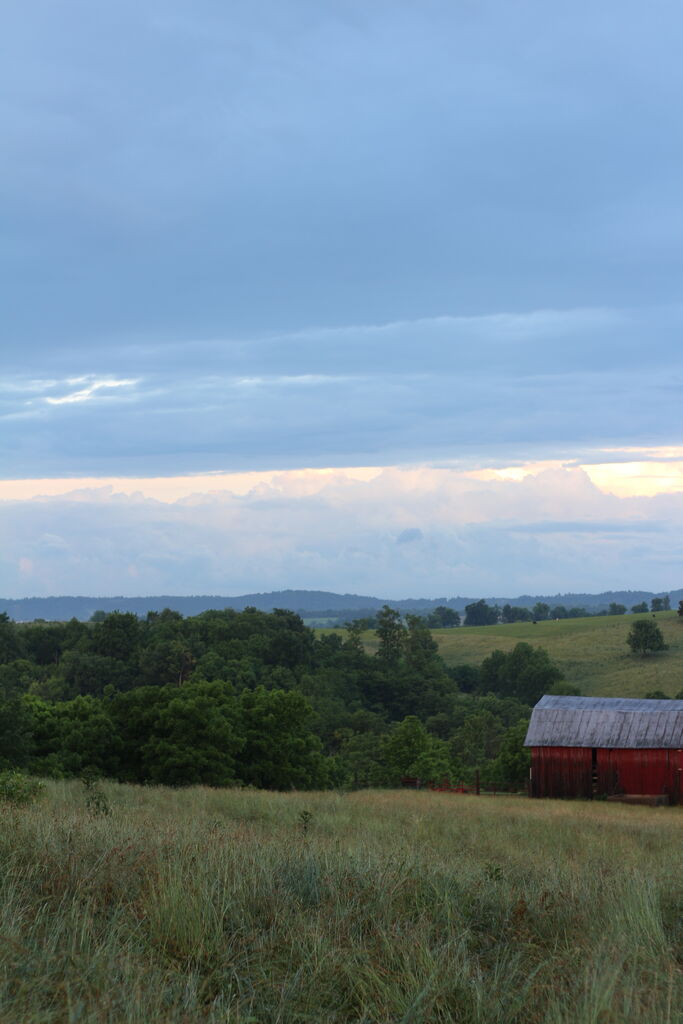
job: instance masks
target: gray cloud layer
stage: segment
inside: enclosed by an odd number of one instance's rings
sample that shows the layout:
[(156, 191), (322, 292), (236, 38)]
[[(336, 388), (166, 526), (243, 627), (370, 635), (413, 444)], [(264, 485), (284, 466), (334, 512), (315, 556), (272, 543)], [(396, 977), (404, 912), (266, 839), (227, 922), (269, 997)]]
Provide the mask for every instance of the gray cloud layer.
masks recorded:
[(5, 442), (0, 455), (0, 472), (4, 477), (117, 474), (145, 475), (275, 467), (376, 464), (460, 459), (483, 463), (493, 458), (523, 458), (531, 452), (570, 455), (597, 445), (670, 444), (678, 442), (683, 367), (678, 338), (683, 327), (683, 306), (642, 309), (551, 311), (478, 317), (451, 317), (267, 336), (250, 342), (237, 338), (191, 344), (126, 346), (91, 355), (86, 365), (96, 371), (83, 375), (83, 358), (61, 353), (41, 369), (55, 373), (37, 378), (14, 372), (0, 380), (0, 416)]
[(632, 0), (552, 5), (536, 0), (316, 3), (311, 0), (260, 0), (238, 3), (121, 0), (116, 4), (9, 0), (3, 12), (1, 190), (8, 199), (0, 248), (3, 301), (0, 353), (1, 474), (132, 473), (453, 457), (474, 449), (481, 457), (507, 443), (522, 452), (532, 443), (583, 447), (588, 441), (678, 440), (681, 310), (675, 307), (683, 274), (680, 187), (683, 169), (679, 103), (683, 81), (683, 14), (675, 0), (647, 6)]

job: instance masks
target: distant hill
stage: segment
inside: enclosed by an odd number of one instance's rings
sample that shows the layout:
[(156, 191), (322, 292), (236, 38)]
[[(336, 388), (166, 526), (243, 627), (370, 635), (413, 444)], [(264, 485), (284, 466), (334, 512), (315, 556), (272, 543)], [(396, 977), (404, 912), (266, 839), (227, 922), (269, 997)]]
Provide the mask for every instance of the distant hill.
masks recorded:
[[(683, 624), (675, 611), (657, 613), (656, 620), (668, 646), (668, 651), (644, 658), (630, 653), (627, 643), (627, 636), (633, 622), (634, 616), (597, 616), (585, 618), (510, 624), (437, 630), (432, 633), (439, 645), (440, 653), (448, 665), (472, 664), (477, 666), (496, 649), (509, 652), (519, 641), (542, 646), (558, 664), (564, 675), (566, 682), (579, 688), (584, 695), (614, 697), (644, 697), (648, 692), (662, 691), (671, 698), (683, 691)], [(364, 638), (368, 651), (375, 651), (377, 644), (374, 632), (368, 632)]]
[[(430, 599), (410, 598), (397, 600), (360, 595), (306, 590), (285, 590), (267, 593), (257, 593), (231, 597), (212, 595), (181, 596), (165, 595), (142, 597), (108, 597), (60, 596), (40, 598), (0, 599), (0, 612), (4, 612), (17, 621), (31, 621), (37, 619), (63, 621), (73, 618), (88, 620), (95, 611), (129, 611), (143, 617), (150, 611), (160, 611), (167, 607), (188, 616), (210, 609), (232, 608), (239, 611), (249, 606), (265, 611), (281, 608), (292, 610), (309, 619), (332, 619), (340, 621), (372, 615), (386, 603), (403, 612), (424, 613), (442, 604), (460, 612), (477, 597), (458, 597)], [(569, 607), (583, 607), (592, 612), (606, 610), (611, 602), (623, 604), (630, 609), (632, 605), (666, 595), (667, 592), (633, 591), (611, 591), (598, 594), (574, 593), (485, 598), (488, 603), (502, 605), (506, 603), (529, 608), (538, 602)], [(683, 597), (683, 589), (669, 592), (673, 608)]]

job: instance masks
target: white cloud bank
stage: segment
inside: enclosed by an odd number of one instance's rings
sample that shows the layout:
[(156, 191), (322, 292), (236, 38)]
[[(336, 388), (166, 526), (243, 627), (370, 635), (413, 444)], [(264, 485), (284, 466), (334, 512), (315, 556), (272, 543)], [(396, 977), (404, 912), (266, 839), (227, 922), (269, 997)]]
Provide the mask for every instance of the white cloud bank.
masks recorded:
[(478, 479), (453, 469), (388, 468), (362, 480), (344, 472), (274, 474), (243, 493), (202, 493), (167, 502), (106, 488), (84, 490), (65, 495), (0, 503), (2, 597), (65, 593), (104, 594), (203, 593), (235, 594), (291, 587), (367, 593), (390, 597), (501, 594), (640, 587), (657, 590), (678, 587), (683, 579), (683, 542), (679, 534), (683, 513), (683, 492), (649, 497), (621, 497), (601, 491), (582, 469), (547, 469), (520, 479)]

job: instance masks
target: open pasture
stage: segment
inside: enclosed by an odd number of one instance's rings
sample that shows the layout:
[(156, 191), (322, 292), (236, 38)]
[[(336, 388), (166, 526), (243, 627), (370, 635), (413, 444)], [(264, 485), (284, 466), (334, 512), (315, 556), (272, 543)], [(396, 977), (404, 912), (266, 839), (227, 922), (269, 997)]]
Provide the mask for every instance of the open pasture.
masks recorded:
[(42, 802), (27, 808), (3, 808), (0, 835), (0, 1021), (4, 1024), (193, 1024), (199, 1022), (246, 1024), (400, 1024), (460, 1022), (483, 1024), (676, 1024), (683, 1012), (682, 810), (392, 791), (278, 794), (245, 790), (134, 788), (103, 782), (100, 800), (88, 807), (81, 783), (50, 783)]
[[(519, 623), (431, 630), (439, 646), (440, 653), (448, 665), (467, 664), (479, 665), (495, 648), (508, 652), (520, 641), (544, 647), (561, 668), (567, 682), (578, 686), (585, 696), (641, 697), (647, 692), (660, 690), (672, 697), (683, 688), (683, 623), (674, 611), (656, 614), (656, 620), (669, 647), (669, 651), (644, 657), (632, 655), (627, 645), (626, 637), (634, 621), (644, 615), (598, 616), (531, 623)], [(367, 650), (372, 651), (378, 647), (374, 632), (369, 631), (362, 636)]]

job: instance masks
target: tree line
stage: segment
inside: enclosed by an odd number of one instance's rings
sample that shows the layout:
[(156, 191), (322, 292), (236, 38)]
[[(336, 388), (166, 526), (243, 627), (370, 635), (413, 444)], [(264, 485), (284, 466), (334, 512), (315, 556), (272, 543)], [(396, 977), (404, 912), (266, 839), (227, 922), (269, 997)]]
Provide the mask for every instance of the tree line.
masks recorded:
[(495, 651), (480, 665), (445, 666), (427, 623), (417, 615), (404, 616), (387, 606), (376, 616), (377, 653), (369, 654), (363, 645), (363, 622), (349, 623), (344, 632), (316, 633), (291, 611), (220, 610), (189, 617), (167, 610), (138, 619), (133, 613), (98, 614), (93, 621), (16, 623), (0, 614), (0, 768), (17, 767), (36, 774), (69, 777), (88, 771), (134, 783), (249, 785), (278, 789), (399, 784), (402, 777), (469, 779), (479, 770), (484, 785), (517, 786), (525, 782), (528, 756), (521, 746), (532, 705), (546, 692), (575, 692), (563, 686), (561, 673), (543, 649), (520, 642), (510, 653)]
[[(545, 602), (537, 602), (530, 608), (523, 606), (514, 606), (507, 603), (502, 606), (489, 605), (484, 599), (466, 605), (465, 610), (464, 626), (494, 625), (501, 623), (527, 622), (578, 618), (591, 616), (624, 615), (629, 611), (626, 605), (612, 601), (607, 608), (596, 611), (589, 610), (582, 606), (568, 608), (563, 605), (552, 606)], [(666, 611), (670, 610), (670, 597), (653, 597), (649, 607), (645, 600), (636, 604), (629, 608), (632, 614)]]

